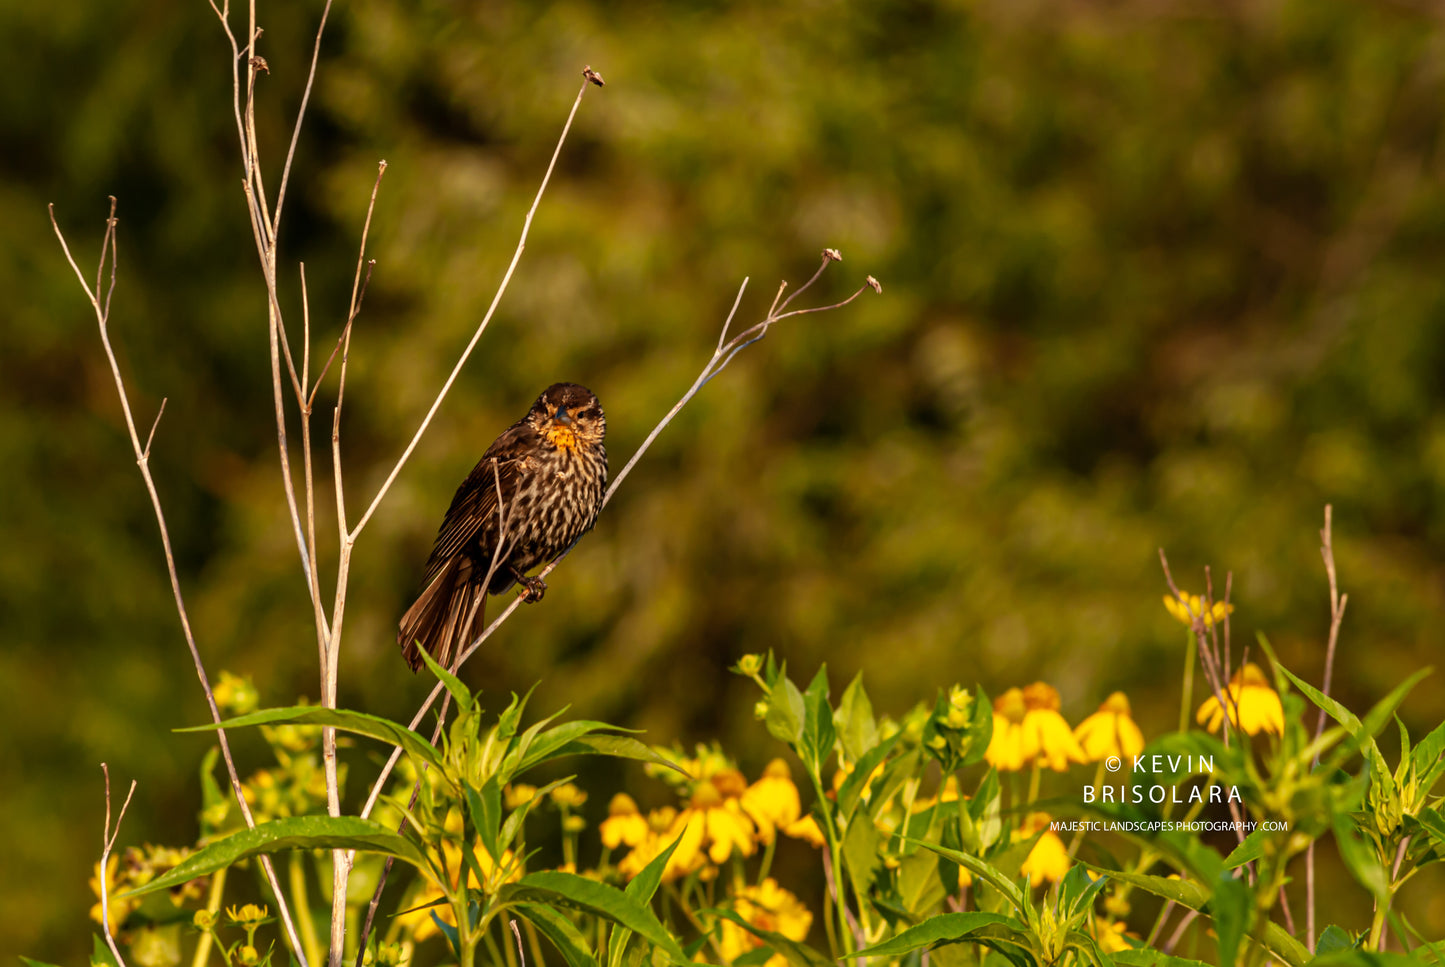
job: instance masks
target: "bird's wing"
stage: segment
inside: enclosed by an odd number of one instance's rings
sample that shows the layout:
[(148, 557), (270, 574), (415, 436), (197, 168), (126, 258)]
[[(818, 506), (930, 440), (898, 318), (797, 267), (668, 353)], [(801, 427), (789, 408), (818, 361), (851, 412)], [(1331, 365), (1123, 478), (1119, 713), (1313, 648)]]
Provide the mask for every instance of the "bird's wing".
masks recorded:
[(492, 553), (499, 528), (498, 500), (500, 491), (503, 513), (517, 491), (518, 480), (525, 473), (528, 460), (525, 454), (534, 451), (537, 444), (537, 433), (524, 420), (511, 427), (494, 441), (456, 492), (439, 531), (425, 573), (423, 584), (428, 587), (453, 558), (466, 549), (480, 533), (485, 531), (480, 549), (483, 557)]

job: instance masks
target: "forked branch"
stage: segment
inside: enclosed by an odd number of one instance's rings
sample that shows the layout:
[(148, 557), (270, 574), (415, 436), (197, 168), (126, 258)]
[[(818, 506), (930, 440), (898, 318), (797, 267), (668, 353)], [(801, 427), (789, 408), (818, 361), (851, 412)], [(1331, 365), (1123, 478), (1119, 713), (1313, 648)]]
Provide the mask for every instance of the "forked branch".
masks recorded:
[[(219, 726), (222, 719), (193, 634), (181, 588), (164, 512), (149, 466), (149, 450), (156, 428), (154, 424), (145, 446), (140, 441), (124, 382), (109, 336), (108, 316), (116, 275), (116, 200), (112, 195), (97, 273), (97, 286), (92, 290), (75, 260), (55, 217), (54, 204), (49, 206), (51, 223), (65, 255), (94, 310), (102, 343), (115, 385), (135, 457), (148, 493), (159, 530), (175, 605), (192, 661), (214, 723)], [(261, 861), (289, 939), (302, 967), (308, 967), (291, 916), (269, 857), (262, 856)], [(233, 793), (248, 827), (254, 828), (255, 822), (244, 796), (225, 730), (217, 728), (218, 741), (231, 783)], [(108, 259), (110, 267), (110, 287), (103, 301), (99, 297), (99, 285)]]

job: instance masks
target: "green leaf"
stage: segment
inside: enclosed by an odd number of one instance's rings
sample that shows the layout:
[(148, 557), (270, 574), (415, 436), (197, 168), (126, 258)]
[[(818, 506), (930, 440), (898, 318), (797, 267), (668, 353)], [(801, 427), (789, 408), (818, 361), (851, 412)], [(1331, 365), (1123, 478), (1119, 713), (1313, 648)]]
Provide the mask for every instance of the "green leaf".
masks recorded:
[(850, 882), (859, 897), (867, 896), (875, 878), (875, 871), (881, 860), (878, 848), (879, 838), (878, 832), (871, 819), (865, 814), (857, 817), (854, 821), (849, 823), (843, 837), (842, 858)]
[(1411, 760), (1420, 784), (1420, 790), (1429, 791), (1445, 768), (1445, 722), (1443, 722), (1417, 743), (1411, 754)]
[(100, 935), (93, 933), (93, 950), (91, 960), (92, 965), (105, 965), (105, 967), (119, 967), (114, 955), (108, 945)]
[[(650, 903), (660, 883), (667, 863), (683, 838), (680, 833), (666, 848), (649, 862), (627, 885), (624, 894), (644, 906)], [(633, 935), (632, 931), (620, 926), (613, 930), (609, 939), (607, 967), (617, 967), (622, 964), (627, 945)]]
[(1251, 862), (1264, 856), (1264, 844), (1273, 833), (1265, 830), (1262, 825), (1246, 836), (1244, 840), (1224, 859), (1224, 868), (1232, 870)]
[(834, 725), (845, 754), (851, 762), (858, 763), (861, 758), (879, 743), (879, 735), (871, 704), (862, 683), (861, 670), (846, 689), (834, 714)]
[(1353, 936), (1340, 926), (1331, 924), (1322, 931), (1316, 945), (1317, 956), (1343, 950), (1351, 950), (1356, 948), (1357, 942)]
[(306, 816), (278, 820), (238, 832), (198, 850), (164, 875), (121, 896), (138, 896), (179, 885), (257, 855), (275, 853), (292, 849), (353, 849), (393, 856), (425, 871), (430, 865), (426, 856), (419, 847), (390, 828), (372, 820), (352, 817)]
[(1318, 956), (1309, 962), (1309, 967), (1421, 967), (1423, 962), (1421, 958), (1409, 954), (1389, 953), (1379, 953), (1355, 949)]
[(844, 821), (849, 821), (861, 799), (863, 791), (868, 788), (868, 781), (874, 771), (886, 758), (901, 738), (903, 733), (899, 732), (876, 744), (860, 757), (855, 760), (853, 771), (848, 774), (838, 792), (837, 800), (839, 814)]
[(603, 722), (588, 720), (576, 720), (563, 723), (538, 734), (540, 727), (553, 719), (532, 725), (504, 759), (500, 772), (504, 783), (536, 766), (557, 756), (559, 749), (578, 739), (599, 731), (606, 732), (621, 731)]
[(1445, 851), (1445, 816), (1436, 810), (1429, 808), (1422, 808), (1414, 819), (1426, 830), (1429, 837), (1437, 849)]
[[(1426, 668), (1418, 671), (1396, 687), (1370, 711), (1363, 722), (1340, 703), (1297, 677), (1282, 665), (1277, 665), (1278, 670), (1314, 703), (1351, 732), (1355, 747), (1361, 750), (1378, 769), (1386, 769), (1386, 765), (1373, 740), (1375, 735), (1382, 729), (1411, 689), (1422, 679), (1431, 673), (1432, 669)], [(1342, 759), (1343, 755), (1337, 753), (1337, 757)]]
[(591, 734), (575, 739), (555, 751), (550, 758), (555, 759), (573, 755), (600, 755), (637, 760), (667, 767), (683, 775), (688, 775), (680, 766), (641, 742), (629, 736)]
[(1150, 948), (1140, 948), (1117, 952), (1111, 955), (1114, 963), (1126, 967), (1209, 967), (1205, 962), (1172, 956)]
[(803, 734), (805, 714), (805, 706), (802, 694), (786, 675), (785, 667), (773, 687), (768, 698), (768, 710), (764, 722), (769, 733), (775, 738), (794, 747), (796, 751), (801, 751), (799, 747)]
[(1207, 912), (1214, 921), (1220, 964), (1235, 964), (1240, 962), (1239, 948), (1252, 923), (1254, 911), (1253, 898), (1248, 884), (1241, 879), (1235, 879), (1226, 872), (1221, 874), (1215, 881)]
[(19, 955), (19, 959), (28, 967), (58, 967), (60, 966)]
[(418, 647), (418, 651), (426, 665), (445, 687), (457, 704), (459, 714), (465, 714), (473, 708), (473, 698), (470, 692), (459, 678), (445, 669), (429, 654), (425, 648)]
[(731, 910), (711, 908), (698, 911), (698, 916), (711, 916), (727, 920), (737, 925), (774, 948), (777, 953), (781, 954), (795, 967), (834, 967), (834, 961), (805, 944), (775, 932), (759, 928)]
[(912, 951), (940, 944), (957, 942), (966, 939), (979, 930), (990, 925), (1003, 925), (1024, 934), (1026, 927), (1020, 921), (1002, 914), (981, 912), (944, 913), (931, 917), (916, 926), (906, 929), (891, 939), (858, 951), (847, 957), (899, 957)]
[(1094, 897), (1108, 884), (1109, 879), (1108, 875), (1101, 875), (1091, 878), (1086, 868), (1078, 864), (1073, 864), (1059, 885), (1059, 895), (1069, 916), (1082, 916), (1091, 910)]
[[(1092, 869), (1118, 880), (1177, 903), (1196, 911), (1205, 912), (1211, 896), (1202, 888), (1190, 880), (1169, 878), (1123, 871), (1102, 869), (1091, 865)], [(1307, 949), (1296, 939), (1277, 924), (1270, 922), (1265, 924), (1263, 930), (1264, 946), (1291, 967), (1302, 967), (1310, 957)]]
[[(569, 775), (553, 781), (537, 789), (529, 800), (512, 811), (502, 825), (496, 844), (498, 849), (503, 852), (509, 848), (520, 830), (526, 818), (535, 806), (545, 801), (545, 797), (553, 790), (575, 779), (576, 775)], [(493, 853), (493, 857), (500, 856), (501, 852)]]
[(545, 904), (519, 903), (514, 906), (519, 915), (531, 922), (553, 945), (561, 954), (569, 967), (596, 967), (596, 961), (589, 948), (586, 939), (569, 919)]
[(826, 664), (822, 664), (804, 695), (805, 719), (802, 745), (807, 754), (802, 757), (811, 764), (811, 771), (817, 772), (832, 753), (836, 739), (836, 731), (833, 721), (833, 711), (828, 701), (829, 693)]
[(501, 793), (495, 776), (491, 776), (479, 791), (469, 783), (465, 785), (466, 803), (471, 823), (490, 857), (496, 861), (501, 855), (501, 851), (498, 847), (498, 839), (502, 820)]
[(526, 875), (520, 880), (503, 888), (498, 895), (498, 901), (503, 904), (536, 903), (574, 907), (605, 918), (626, 927), (661, 948), (678, 962), (685, 959), (677, 942), (656, 918), (651, 909), (613, 887), (573, 874), (555, 871), (545, 871)]
[(178, 729), (179, 732), (200, 732), (265, 725), (286, 724), (329, 726), (351, 733), (367, 736), (402, 748), (409, 754), (443, 772), (443, 760), (438, 750), (421, 735), (399, 724), (380, 717), (353, 711), (304, 705), (262, 710), (220, 722)]
[(943, 858), (951, 860), (985, 881), (1004, 896), (1016, 910), (1023, 910), (1023, 896), (1017, 885), (993, 866), (977, 857), (961, 851), (949, 849), (931, 843), (904, 840), (919, 845)]
[(1337, 845), (1341, 858), (1356, 880), (1364, 886), (1378, 902), (1382, 902), (1389, 892), (1389, 877), (1384, 865), (1369, 843), (1354, 826), (1346, 816), (1335, 816), (1333, 826)]

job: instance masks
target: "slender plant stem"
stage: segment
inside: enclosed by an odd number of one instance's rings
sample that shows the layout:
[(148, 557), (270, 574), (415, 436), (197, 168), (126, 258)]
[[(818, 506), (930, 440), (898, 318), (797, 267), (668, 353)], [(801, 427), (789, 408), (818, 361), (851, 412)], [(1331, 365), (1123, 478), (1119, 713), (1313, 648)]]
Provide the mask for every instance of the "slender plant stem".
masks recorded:
[[(191, 626), (185, 604), (163, 508), (149, 466), (149, 445), (142, 447), (136, 428), (124, 382), (109, 336), (108, 325), (109, 294), (103, 305), (97, 290), (92, 291), (76, 262), (60, 229), (51, 204), (50, 216), (55, 233), (70, 264), (93, 307), (102, 343), (116, 389), (138, 467), (147, 490), (158, 527), (175, 605), (185, 640), (214, 723), (219, 726), (222, 720)], [(263, 854), (259, 860), (277, 902), (278, 912), (301, 967), (308, 967), (296, 930), (269, 856)], [(216, 734), (235, 798), (248, 828), (254, 828), (256, 824), (243, 792), (225, 730), (218, 727)], [(114, 288), (116, 262), (115, 234), (117, 225), (115, 214), (116, 201), (112, 196), (100, 264), (104, 266), (108, 249), (110, 257), (112, 292)], [(155, 437), (153, 427), (148, 439)]]

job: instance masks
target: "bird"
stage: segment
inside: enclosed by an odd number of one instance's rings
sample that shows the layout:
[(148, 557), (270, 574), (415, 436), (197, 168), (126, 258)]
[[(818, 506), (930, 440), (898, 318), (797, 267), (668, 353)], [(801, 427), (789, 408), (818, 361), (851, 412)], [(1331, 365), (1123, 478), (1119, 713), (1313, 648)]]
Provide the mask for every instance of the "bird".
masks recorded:
[(526, 415), (496, 438), (455, 493), (436, 538), (417, 598), (400, 620), (397, 641), (413, 673), (423, 665), (422, 648), (447, 669), (475, 631), (485, 628), (485, 593), (500, 594), (520, 583), (526, 602), (541, 600), (547, 584), (526, 572), (564, 552), (594, 525), (603, 501), (608, 474), (605, 444), (606, 417), (596, 395), (580, 384), (559, 381), (540, 393)]

